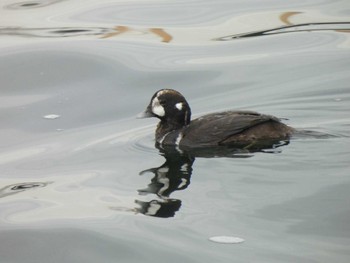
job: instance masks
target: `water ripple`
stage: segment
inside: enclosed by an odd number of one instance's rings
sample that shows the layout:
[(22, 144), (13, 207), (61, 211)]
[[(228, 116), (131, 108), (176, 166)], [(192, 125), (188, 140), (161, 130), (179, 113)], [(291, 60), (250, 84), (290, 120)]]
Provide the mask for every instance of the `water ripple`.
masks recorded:
[(35, 28), (17, 27), (0, 27), (0, 35), (8, 35), (25, 37), (42, 38), (63, 38), (67, 37), (88, 36), (92, 36), (110, 34), (111, 32), (115, 32), (115, 30), (111, 28), (97, 27), (49, 27), (45, 28), (45, 27), (40, 28), (40, 27)]
[(220, 41), (224, 41), (244, 38), (265, 36), (278, 34), (293, 33), (303, 32), (324, 31), (336, 31), (346, 33), (350, 33), (350, 22), (323, 22), (325, 23), (319, 22), (321, 23), (307, 23), (278, 27), (265, 30), (243, 33), (228, 36), (220, 37), (213, 40)]
[(148, 125), (150, 126), (145, 126), (134, 128), (129, 129), (109, 135), (95, 139), (86, 143), (75, 148), (74, 151), (80, 151), (103, 144), (109, 144), (115, 146), (123, 147), (123, 151), (130, 151), (153, 152), (157, 152), (154, 146), (154, 137), (153, 133), (154, 125)]
[(11, 195), (36, 188), (39, 188), (47, 186), (47, 185), (53, 183), (51, 182), (24, 182), (26, 183), (21, 183), (13, 184), (6, 186), (0, 189), (0, 198), (2, 198)]
[(62, 2), (66, 0), (38, 0), (36, 1), (27, 1), (19, 2), (4, 6), (5, 9), (21, 10), (24, 9), (30, 9), (43, 7), (55, 4), (59, 2)]
[(153, 133), (154, 125), (151, 126), (147, 126), (139, 128), (125, 132), (123, 132), (116, 137), (112, 140), (111, 139), (110, 144), (118, 144), (122, 143), (124, 146), (124, 150), (136, 151), (140, 152), (151, 153), (157, 152), (157, 151), (154, 146), (154, 137)]

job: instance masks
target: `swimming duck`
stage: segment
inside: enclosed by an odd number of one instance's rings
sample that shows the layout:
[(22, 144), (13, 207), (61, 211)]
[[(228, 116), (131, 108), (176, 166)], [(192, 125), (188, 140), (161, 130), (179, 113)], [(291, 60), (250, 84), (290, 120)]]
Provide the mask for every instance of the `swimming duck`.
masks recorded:
[(152, 97), (150, 102), (145, 111), (138, 116), (140, 118), (155, 117), (160, 119), (155, 132), (155, 138), (158, 146), (174, 146), (182, 148), (216, 147), (221, 146), (246, 147), (253, 147), (265, 142), (275, 142), (288, 140), (293, 133), (294, 129), (282, 123), (281, 120), (274, 116), (262, 114), (252, 111), (226, 111), (207, 114), (191, 121), (191, 110), (188, 103), (182, 94), (175, 90), (171, 89), (163, 89), (156, 92)]

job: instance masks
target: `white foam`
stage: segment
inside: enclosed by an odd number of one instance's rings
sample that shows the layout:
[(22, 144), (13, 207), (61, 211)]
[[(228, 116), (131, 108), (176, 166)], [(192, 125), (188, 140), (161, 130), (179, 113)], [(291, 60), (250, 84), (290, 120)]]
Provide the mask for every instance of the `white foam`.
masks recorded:
[(244, 239), (238, 237), (228, 236), (213, 236), (215, 237), (210, 237), (209, 240), (213, 242), (224, 244), (236, 244), (241, 243), (245, 241)]
[(43, 116), (43, 118), (48, 119), (56, 119), (60, 117), (60, 115), (54, 114), (50, 114)]

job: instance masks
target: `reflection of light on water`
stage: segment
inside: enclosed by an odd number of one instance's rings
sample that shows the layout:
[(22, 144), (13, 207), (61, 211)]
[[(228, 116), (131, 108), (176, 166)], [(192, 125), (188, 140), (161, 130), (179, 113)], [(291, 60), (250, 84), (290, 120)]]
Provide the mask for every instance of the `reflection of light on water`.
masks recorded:
[(263, 59), (269, 56), (268, 54), (257, 54), (253, 55), (242, 55), (230, 56), (226, 56), (202, 58), (191, 59), (186, 62), (189, 64), (201, 64), (199, 65), (206, 64), (214, 64), (229, 63), (243, 61), (256, 60)]
[[(113, 191), (109, 191), (105, 188), (101, 187), (88, 186), (87, 181), (99, 175), (97, 173), (93, 174), (72, 174), (71, 176), (59, 177), (45, 177), (53, 181), (43, 183), (39, 182), (12, 184), (4, 188), (0, 189), (0, 194), (3, 198), (0, 201), (3, 208), (0, 218), (4, 221), (15, 223), (24, 222), (31, 222), (47, 220), (90, 218), (109, 218), (115, 216), (115, 212), (109, 208), (113, 206), (128, 207), (132, 208), (134, 205), (134, 198), (122, 194), (118, 195)], [(19, 206), (26, 204), (33, 204), (24, 209), (6, 209), (6, 207)]]
[[(344, 16), (331, 16), (314, 11), (296, 10), (290, 11), (286, 10), (266, 11), (257, 10), (249, 13), (215, 12), (211, 3), (195, 8), (191, 5), (187, 7), (198, 15), (172, 11), (172, 16), (166, 15), (171, 9), (175, 10), (185, 8), (174, 3), (172, 6), (116, 3), (104, 6), (102, 1), (92, 1), (84, 5), (84, 9), (71, 9), (78, 3), (69, 3), (70, 1), (51, 0), (41, 1), (25, 1), (5, 6), (5, 12), (2, 16), (4, 23), (0, 30), (0, 35), (36, 38), (67, 38), (125, 40), (169, 43), (176, 44), (216, 44), (214, 40), (227, 40), (250, 36), (251, 34), (260, 32), (257, 36), (275, 33), (282, 33), (270, 31), (278, 29), (282, 31), (281, 26), (299, 26), (317, 22), (325, 24), (349, 20)], [(349, 32), (349, 27), (341, 27), (337, 26), (333, 28), (304, 28), (308, 31), (325, 30), (333, 30), (343, 34)], [(14, 9), (28, 9), (32, 8), (31, 13), (19, 12)], [(304, 29), (294, 27), (296, 32)], [(28, 23), (22, 21), (32, 21)], [(288, 33), (293, 33), (291, 29)]]
[[(131, 153), (147, 153), (156, 151), (153, 144), (153, 133), (154, 125), (125, 129), (130, 120), (126, 118), (125, 122), (120, 121), (102, 126), (93, 127), (64, 132), (29, 142), (20, 148), (9, 151), (4, 149), (0, 155), (0, 162), (4, 171), (8, 169), (11, 173), (19, 176), (12, 179), (0, 179), (0, 200), (2, 212), (0, 216), (0, 221), (13, 223), (34, 222), (46, 220), (68, 220), (96, 218), (113, 218), (117, 215), (116, 210), (123, 213), (133, 214), (138, 211), (135, 208), (135, 191), (119, 186), (115, 187), (115, 180), (120, 180), (131, 175), (122, 172), (129, 169), (121, 165), (113, 166), (110, 159), (118, 163), (119, 152), (126, 157)], [(39, 178), (44, 178), (45, 182), (40, 182)], [(24, 184), (22, 177), (26, 178)], [(100, 160), (107, 157), (106, 161)]]
[(0, 109), (5, 108), (22, 107), (38, 102), (42, 101), (48, 98), (46, 95), (31, 94), (29, 95), (17, 95), (7, 96), (3, 94), (2, 94), (0, 98)]
[(47, 147), (33, 146), (35, 147), (18, 150), (15, 150), (10, 152), (0, 153), (0, 164), (3, 164), (12, 162), (30, 157), (36, 156), (37, 155), (41, 153), (43, 153), (47, 151)]
[[(193, 37), (197, 34), (202, 34), (197, 36), (197, 40), (208, 42), (214, 40), (218, 40), (222, 41), (248, 37), (255, 37), (262, 36), (285, 33), (320, 31), (335, 31), (341, 33), (348, 33), (350, 30), (350, 22), (325, 22), (313, 23), (291, 24), (287, 17), (282, 17), (283, 21), (287, 26), (274, 27), (258, 31), (238, 33), (233, 35), (218, 37), (213, 39), (211, 35), (217, 34), (216, 29), (190, 29), (186, 30), (176, 29), (171, 29), (171, 34), (168, 30), (161, 28), (132, 28), (124, 26), (106, 27), (84, 27), (40, 28), (12, 27), (0, 27), (0, 35), (4, 35), (24, 37), (41, 38), (55, 38), (82, 37), (86, 38), (95, 36), (101, 39), (109, 39), (128, 38), (145, 40), (145, 35), (154, 37), (155, 36), (161, 38), (161, 42), (166, 43), (173, 42), (175, 35), (178, 42), (185, 41), (192, 37), (187, 37), (189, 32)], [(224, 30), (229, 33), (228, 29)]]

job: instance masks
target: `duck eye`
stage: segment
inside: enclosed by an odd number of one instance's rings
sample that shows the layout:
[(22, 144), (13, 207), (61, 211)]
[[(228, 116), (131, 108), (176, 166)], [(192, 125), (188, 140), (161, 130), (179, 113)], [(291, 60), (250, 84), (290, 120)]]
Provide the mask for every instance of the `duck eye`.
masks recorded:
[(159, 100), (159, 104), (163, 106), (167, 103), (166, 102), (165, 100)]

